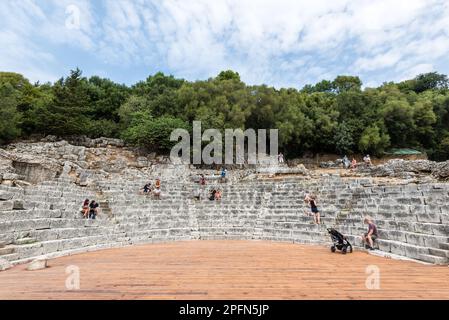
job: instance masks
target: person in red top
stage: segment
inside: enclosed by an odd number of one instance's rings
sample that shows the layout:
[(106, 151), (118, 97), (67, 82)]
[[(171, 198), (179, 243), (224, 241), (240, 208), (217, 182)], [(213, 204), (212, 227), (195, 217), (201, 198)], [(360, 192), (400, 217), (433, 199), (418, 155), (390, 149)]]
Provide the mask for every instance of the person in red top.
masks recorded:
[(89, 199), (85, 199), (83, 203), (82, 210), (83, 216), (84, 218), (88, 218), (89, 210)]
[(368, 232), (366, 233), (362, 236), (363, 244), (370, 250), (374, 250), (374, 242), (378, 237), (378, 233), (376, 225), (372, 221), (371, 217), (367, 216), (364, 219), (364, 223), (369, 225), (368, 226)]

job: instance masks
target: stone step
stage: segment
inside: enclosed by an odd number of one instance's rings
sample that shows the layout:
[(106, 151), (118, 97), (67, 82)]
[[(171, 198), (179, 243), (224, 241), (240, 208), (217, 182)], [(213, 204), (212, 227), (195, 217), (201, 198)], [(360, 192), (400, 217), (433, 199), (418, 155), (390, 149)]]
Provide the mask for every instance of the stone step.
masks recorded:
[(440, 243), (440, 249), (447, 250), (449, 250), (449, 243)]
[(19, 255), (16, 253), (11, 253), (9, 254), (3, 255), (2, 254), (1, 259), (4, 259), (10, 262), (14, 261), (15, 260), (19, 259)]
[(420, 254), (419, 256), (419, 260), (420, 260), (434, 264), (439, 265), (447, 265), (448, 263), (448, 259), (447, 257), (433, 256), (435, 255), (425, 254)]
[(18, 239), (14, 241), (14, 245), (19, 245), (17, 246), (31, 244), (37, 242), (37, 239), (29, 237), (24, 238)]
[(447, 250), (439, 249), (429, 248), (429, 254), (434, 256), (438, 256), (441, 257), (448, 258), (449, 251)]
[(0, 256), (8, 255), (14, 252), (14, 248), (12, 247), (2, 247), (4, 248), (0, 248)]

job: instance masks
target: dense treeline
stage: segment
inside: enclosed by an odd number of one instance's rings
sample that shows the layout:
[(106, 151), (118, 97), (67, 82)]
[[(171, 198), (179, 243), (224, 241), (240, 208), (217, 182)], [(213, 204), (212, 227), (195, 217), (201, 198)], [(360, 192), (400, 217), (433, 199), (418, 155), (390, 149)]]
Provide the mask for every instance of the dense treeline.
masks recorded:
[(399, 83), (385, 83), (380, 87), (362, 89), (360, 78), (351, 76), (339, 76), (333, 81), (325, 80), (314, 85), (307, 85), (300, 90), (291, 88), (278, 90), (265, 85), (249, 86), (242, 82), (238, 74), (232, 71), (221, 72), (217, 77), (202, 81), (191, 82), (158, 73), (130, 87), (95, 76), (88, 78), (83, 77), (80, 70), (76, 69), (67, 76), (52, 84), (32, 84), (20, 74), (0, 72), (0, 144), (35, 134), (103, 136), (123, 138), (130, 143), (164, 151), (170, 147), (169, 134), (173, 128), (190, 128), (193, 120), (201, 120), (203, 128), (266, 128), (279, 128), (280, 147), (287, 155), (296, 156), (305, 152), (360, 153), (382, 154), (385, 150), (395, 147), (417, 148), (428, 153), (431, 158), (440, 160), (449, 159), (449, 93), (447, 76), (436, 73), (422, 74), (413, 79)]

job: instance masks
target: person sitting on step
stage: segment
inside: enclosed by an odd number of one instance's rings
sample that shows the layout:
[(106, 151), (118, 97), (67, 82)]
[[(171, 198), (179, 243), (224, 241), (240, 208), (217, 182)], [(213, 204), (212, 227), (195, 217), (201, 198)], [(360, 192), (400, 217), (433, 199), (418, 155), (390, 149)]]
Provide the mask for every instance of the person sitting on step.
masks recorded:
[(145, 184), (145, 186), (143, 188), (143, 193), (145, 194), (149, 194), (152, 190), (152, 186), (150, 181), (149, 183)]
[(161, 191), (160, 186), (158, 187), (157, 185), (156, 187), (153, 191), (153, 194), (155, 198), (160, 199)]
[(201, 191), (198, 187), (197, 189), (193, 190), (193, 194), (192, 194), (194, 199), (199, 200), (197, 201), (201, 200)]
[(373, 222), (372, 218), (368, 216), (365, 216), (364, 220), (364, 224), (368, 224), (368, 232), (363, 235), (362, 238), (363, 243), (367, 249), (372, 250), (374, 250), (374, 242), (378, 237), (377, 227)]
[(226, 180), (227, 170), (224, 166), (221, 171), (221, 172), (220, 176), (221, 174), (220, 180), (221, 182), (225, 182)]
[(215, 195), (217, 191), (214, 189), (212, 190), (211, 190), (209, 198), (210, 201), (214, 201), (215, 199)]
[(215, 194), (215, 200), (219, 201), (220, 199), (221, 201), (222, 194), (220, 189), (218, 189)]
[(82, 206), (82, 213), (84, 218), (88, 218), (89, 212), (89, 199), (85, 199)]
[(314, 223), (319, 225), (320, 223), (321, 225), (320, 218), (320, 213), (317, 207), (316, 196), (317, 195), (313, 195), (311, 196), (310, 197), (309, 203), (310, 205), (312, 214), (314, 218)]
[(369, 166), (373, 165), (372, 164), (369, 154), (367, 154), (363, 159), (363, 160), (365, 164), (365, 165)]
[(357, 167), (357, 162), (355, 158), (353, 158), (351, 162), (350, 169), (356, 169)]
[(199, 181), (200, 186), (201, 185), (205, 185), (206, 184), (206, 180), (204, 174), (201, 174)]
[(98, 210), (99, 204), (94, 200), (92, 200), (89, 206), (90, 210), (89, 211), (89, 219), (96, 219), (96, 215), (98, 214)]

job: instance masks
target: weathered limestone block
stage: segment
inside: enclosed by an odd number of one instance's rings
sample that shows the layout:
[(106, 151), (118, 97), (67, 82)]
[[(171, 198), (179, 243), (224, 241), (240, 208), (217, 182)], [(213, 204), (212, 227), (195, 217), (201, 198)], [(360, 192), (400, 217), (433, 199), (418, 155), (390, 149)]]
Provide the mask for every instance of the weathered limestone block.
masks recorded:
[(0, 201), (0, 211), (7, 211), (12, 210), (14, 203), (12, 200), (8, 200), (6, 201)]
[(7, 260), (0, 257), (0, 271), (3, 271), (8, 269), (12, 267), (12, 264)]
[(413, 245), (424, 246), (425, 246), (425, 241), (424, 236), (419, 234), (413, 233), (408, 233), (404, 236), (406, 237), (406, 241), (402, 241)]
[[(434, 235), (439, 236), (444, 236), (449, 237), (449, 224), (432, 224), (431, 226), (432, 232)], [(425, 233), (429, 233), (430, 235), (430, 231)]]
[(399, 221), (403, 221), (414, 222), (418, 221), (417, 216), (413, 214), (411, 214), (400, 212), (398, 212), (393, 214), (394, 218), (394, 220)]
[(404, 246), (405, 250), (405, 256), (414, 259), (419, 259), (420, 255), (424, 253), (426, 253), (429, 251), (426, 249), (424, 249), (417, 246), (411, 245), (406, 245), (408, 246)]
[(441, 223), (440, 213), (430, 212), (424, 214), (420, 214), (416, 216), (419, 223), (420, 222), (439, 223)]
[(400, 255), (405, 256), (406, 254), (405, 248), (404, 244), (399, 242), (393, 241), (391, 241), (390, 244), (390, 251), (391, 253)]
[(433, 229), (434, 224), (428, 223), (416, 223), (414, 226), (415, 232), (417, 233), (430, 234), (434, 234)]
[(39, 259), (34, 260), (27, 266), (27, 270), (30, 271), (41, 270), (46, 268), (47, 266), (47, 259), (43, 258), (39, 258)]
[(11, 192), (3, 190), (0, 190), (0, 201), (12, 200), (11, 199), (13, 198), (14, 194)]
[(43, 242), (42, 247), (43, 245), (43, 253), (46, 254), (50, 253), (57, 252), (59, 248), (59, 241), (55, 240), (51, 241), (49, 241)]

